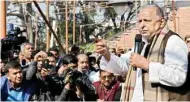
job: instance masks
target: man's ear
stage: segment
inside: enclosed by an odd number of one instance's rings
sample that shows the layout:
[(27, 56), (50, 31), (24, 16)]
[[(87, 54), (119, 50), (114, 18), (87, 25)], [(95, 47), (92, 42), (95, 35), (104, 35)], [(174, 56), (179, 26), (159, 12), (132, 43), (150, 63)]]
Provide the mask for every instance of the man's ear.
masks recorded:
[(161, 21), (160, 28), (164, 28), (166, 24), (166, 19), (161, 19)]

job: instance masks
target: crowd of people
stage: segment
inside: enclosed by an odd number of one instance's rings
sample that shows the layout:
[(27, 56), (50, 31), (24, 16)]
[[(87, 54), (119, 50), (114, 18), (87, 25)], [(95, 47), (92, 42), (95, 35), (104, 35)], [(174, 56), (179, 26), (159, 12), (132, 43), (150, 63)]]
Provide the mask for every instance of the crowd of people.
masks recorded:
[(95, 42), (96, 47), (95, 52), (89, 52), (87, 53), (81, 52), (79, 47), (74, 44), (71, 48), (69, 54), (61, 55), (57, 48), (50, 48), (48, 52), (42, 50), (34, 51), (34, 46), (30, 43), (23, 43), (20, 47), (20, 52), (18, 57), (11, 61), (6, 62), (2, 59), (0, 59), (1, 81), (0, 85), (1, 93), (0, 101), (97, 101), (101, 102), (106, 101), (190, 101), (189, 91), (190, 93), (188, 68), (190, 48), (190, 36), (186, 36), (185, 41), (177, 34), (168, 29), (166, 23), (167, 22), (161, 9), (156, 5), (151, 5), (146, 5), (141, 8), (138, 14), (137, 23), (139, 31), (143, 38), (144, 45), (142, 48), (141, 54), (134, 53), (134, 48), (126, 52), (123, 50), (118, 50), (108, 47), (103, 39), (100, 39)]
[[(100, 64), (101, 55), (94, 53), (84, 53), (80, 52), (80, 48), (75, 45), (71, 47), (71, 51), (69, 53), (62, 56), (57, 48), (50, 48), (48, 52), (42, 51), (43, 50), (38, 51), (34, 51), (33, 45), (30, 43), (23, 43), (21, 46), (21, 50), (19, 54), (18, 58), (15, 58), (11, 61), (7, 62), (1, 61), (1, 101), (95, 101), (101, 97), (100, 99), (107, 101), (120, 100), (121, 89), (116, 98), (113, 98), (118, 91), (120, 86), (121, 78), (113, 76), (115, 74), (100, 69)], [(109, 93), (108, 95), (105, 95), (104, 92)], [(99, 91), (99, 94), (95, 93)]]

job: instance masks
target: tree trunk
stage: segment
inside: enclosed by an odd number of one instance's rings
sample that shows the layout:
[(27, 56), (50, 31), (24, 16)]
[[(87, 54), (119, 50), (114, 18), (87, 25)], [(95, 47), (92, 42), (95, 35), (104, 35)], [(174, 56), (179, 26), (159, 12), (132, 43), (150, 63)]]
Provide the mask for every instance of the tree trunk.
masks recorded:
[[(33, 44), (34, 44), (34, 37), (32, 29), (32, 20), (31, 16), (27, 14), (26, 17), (26, 19), (27, 31), (29, 38), (29, 42)], [(27, 3), (26, 8), (26, 9), (28, 12), (29, 13), (33, 14), (32, 13), (32, 4), (31, 3)]]

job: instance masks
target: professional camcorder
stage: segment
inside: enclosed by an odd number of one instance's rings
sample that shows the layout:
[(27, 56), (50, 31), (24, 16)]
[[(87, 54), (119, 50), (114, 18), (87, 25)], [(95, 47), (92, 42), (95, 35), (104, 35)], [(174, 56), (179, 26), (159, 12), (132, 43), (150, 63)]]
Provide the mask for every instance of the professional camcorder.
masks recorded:
[(21, 36), (22, 32), (27, 32), (25, 31), (27, 30), (23, 30), (21, 31), (19, 27), (16, 27), (16, 28), (10, 31), (8, 31), (7, 37), (3, 39), (1, 39), (2, 48), (1, 53), (1, 58), (6, 60), (10, 60), (16, 58), (14, 57), (18, 57), (18, 53), (20, 52), (20, 45), (23, 43), (28, 41), (25, 36)]

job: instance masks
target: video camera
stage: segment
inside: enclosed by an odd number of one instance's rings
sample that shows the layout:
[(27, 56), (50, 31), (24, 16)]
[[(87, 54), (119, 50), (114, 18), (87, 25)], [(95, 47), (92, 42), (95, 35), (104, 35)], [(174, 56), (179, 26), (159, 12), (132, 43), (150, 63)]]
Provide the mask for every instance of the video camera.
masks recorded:
[[(20, 51), (20, 45), (23, 43), (28, 41), (25, 36), (23, 36), (19, 35), (23, 33), (21, 32), (26, 32), (26, 29), (21, 31), (19, 27), (15, 27), (15, 29), (8, 31), (7, 37), (3, 39), (1, 39), (2, 48), (1, 53), (1, 58), (6, 60), (10, 60), (16, 58), (14, 57), (18, 57), (18, 54)], [(13, 56), (16, 55), (17, 55), (17, 56)]]
[(63, 84), (66, 85), (68, 83), (70, 83), (70, 91), (75, 93), (77, 90), (77, 86), (81, 92), (82, 90), (82, 93), (86, 96), (84, 97), (89, 97), (84, 100), (91, 101), (95, 101), (97, 98), (97, 96), (94, 88), (91, 82), (88, 78), (89, 77), (82, 74), (82, 73), (76, 70), (70, 69), (71, 68), (67, 69), (63, 72)]
[(80, 84), (82, 84), (81, 80), (78, 79), (81, 78), (82, 74), (81, 76), (81, 72), (80, 74), (79, 72), (69, 68), (70, 69), (65, 70), (63, 74), (63, 82), (65, 86), (67, 83), (70, 83), (71, 87), (70, 85), (71, 89), (71, 90), (76, 91), (76, 86), (80, 87), (83, 86), (81, 87), (85, 86)]

